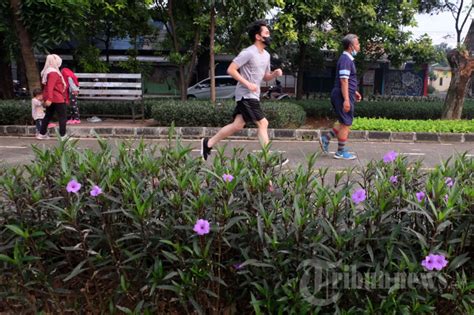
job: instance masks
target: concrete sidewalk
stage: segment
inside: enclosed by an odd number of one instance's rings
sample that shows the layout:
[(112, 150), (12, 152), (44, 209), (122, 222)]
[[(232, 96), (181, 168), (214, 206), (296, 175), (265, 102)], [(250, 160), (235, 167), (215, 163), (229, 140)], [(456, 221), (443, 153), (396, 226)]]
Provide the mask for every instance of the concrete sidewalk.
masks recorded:
[[(74, 137), (86, 138), (99, 136), (107, 138), (120, 138), (141, 137), (153, 139), (159, 139), (166, 138), (169, 134), (169, 126), (156, 126), (152, 119), (143, 121), (121, 120), (107, 119), (97, 123), (91, 123), (84, 119), (80, 125), (67, 125), (67, 133)], [(350, 137), (351, 141), (417, 142), (460, 143), (474, 143), (474, 133), (453, 133), (399, 132), (365, 131), (352, 131)], [(323, 129), (269, 129), (270, 138), (273, 140), (305, 140), (314, 141), (318, 139)], [(196, 139), (201, 137), (214, 135), (221, 128), (215, 127), (175, 127), (175, 133), (185, 139)], [(0, 126), (0, 136), (31, 137), (35, 136), (36, 130), (34, 126), (9, 125), (10, 126)], [(229, 139), (257, 139), (257, 129), (253, 128), (245, 128)], [(57, 127), (50, 129), (50, 133), (58, 132)]]

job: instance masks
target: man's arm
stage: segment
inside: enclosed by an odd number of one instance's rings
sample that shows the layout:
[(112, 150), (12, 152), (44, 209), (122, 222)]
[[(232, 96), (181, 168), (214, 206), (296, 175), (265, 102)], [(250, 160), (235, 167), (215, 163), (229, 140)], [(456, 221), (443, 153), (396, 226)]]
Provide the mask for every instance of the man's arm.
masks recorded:
[(282, 70), (280, 68), (270, 72), (268, 72), (264, 75), (263, 80), (266, 81), (270, 81), (278, 77), (282, 76)]
[(344, 107), (344, 112), (349, 112), (350, 110), (349, 88), (349, 84), (348, 79), (344, 78), (341, 78), (340, 80), (341, 86), (341, 90), (344, 101), (343, 105)]
[(239, 69), (239, 65), (237, 63), (233, 62), (228, 66), (227, 73), (244, 86), (248, 88), (250, 91), (255, 92), (257, 91), (258, 87), (241, 76), (238, 70)]

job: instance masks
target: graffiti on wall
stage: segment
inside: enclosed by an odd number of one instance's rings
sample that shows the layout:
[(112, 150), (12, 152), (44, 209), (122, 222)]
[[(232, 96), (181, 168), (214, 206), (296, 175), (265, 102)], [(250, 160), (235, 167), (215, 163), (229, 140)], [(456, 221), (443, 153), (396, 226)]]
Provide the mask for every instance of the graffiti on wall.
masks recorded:
[(387, 73), (385, 84), (384, 94), (389, 95), (412, 96), (418, 96), (423, 95), (424, 80), (423, 79), (423, 72), (416, 72), (400, 70), (392, 70)]

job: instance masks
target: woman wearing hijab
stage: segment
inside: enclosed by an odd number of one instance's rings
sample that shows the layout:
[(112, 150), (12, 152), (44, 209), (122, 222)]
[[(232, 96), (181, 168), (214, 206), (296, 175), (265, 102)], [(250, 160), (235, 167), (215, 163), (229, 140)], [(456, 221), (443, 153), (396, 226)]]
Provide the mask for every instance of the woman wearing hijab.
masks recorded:
[(43, 93), (44, 105), (46, 108), (45, 116), (42, 122), (40, 132), (37, 136), (37, 139), (48, 139), (47, 130), (48, 124), (55, 112), (57, 113), (59, 122), (59, 132), (62, 139), (66, 136), (66, 124), (67, 120), (66, 101), (66, 84), (59, 68), (61, 66), (62, 60), (59, 56), (52, 54), (47, 56), (45, 66), (41, 72), (41, 76), (43, 87)]
[(70, 118), (67, 122), (67, 124), (81, 124), (77, 102), (77, 96), (79, 93), (79, 82), (77, 77), (71, 69), (67, 68), (62, 68), (61, 73), (66, 83), (66, 104), (71, 106), (72, 114)]

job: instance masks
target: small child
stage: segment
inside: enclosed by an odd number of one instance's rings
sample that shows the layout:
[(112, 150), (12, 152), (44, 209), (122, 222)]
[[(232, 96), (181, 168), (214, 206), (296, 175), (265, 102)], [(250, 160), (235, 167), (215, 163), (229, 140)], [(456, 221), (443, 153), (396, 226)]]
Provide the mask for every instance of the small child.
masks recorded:
[(67, 122), (67, 124), (81, 124), (79, 113), (79, 109), (77, 103), (77, 99), (79, 92), (79, 82), (77, 77), (71, 69), (67, 68), (63, 68), (60, 73), (62, 74), (66, 83), (66, 104), (71, 105), (72, 114), (70, 119)]
[(32, 107), (32, 116), (36, 126), (36, 134), (38, 135), (40, 131), (42, 122), (44, 117), (45, 117), (45, 113), (43, 105), (43, 93), (41, 89), (37, 88), (33, 90)]

